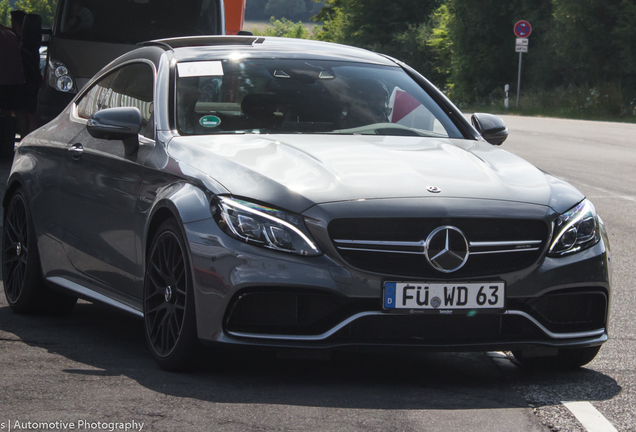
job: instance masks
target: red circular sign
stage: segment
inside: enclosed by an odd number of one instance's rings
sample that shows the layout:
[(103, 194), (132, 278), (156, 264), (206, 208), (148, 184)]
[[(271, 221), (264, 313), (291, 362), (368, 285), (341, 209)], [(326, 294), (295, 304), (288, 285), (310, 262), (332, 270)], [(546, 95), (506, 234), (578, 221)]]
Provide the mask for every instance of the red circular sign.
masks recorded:
[(530, 23), (524, 20), (521, 20), (516, 23), (514, 27), (514, 31), (515, 35), (519, 38), (526, 38), (531, 34), (532, 30)]

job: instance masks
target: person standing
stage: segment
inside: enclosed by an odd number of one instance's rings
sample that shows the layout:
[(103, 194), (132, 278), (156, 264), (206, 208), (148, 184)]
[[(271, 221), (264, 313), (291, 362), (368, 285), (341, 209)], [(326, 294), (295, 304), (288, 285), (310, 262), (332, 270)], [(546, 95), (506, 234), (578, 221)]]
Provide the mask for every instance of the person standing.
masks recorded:
[(19, 40), (16, 34), (9, 28), (4, 26), (0, 26), (0, 64), (3, 64), (0, 68), (0, 156), (12, 154), (15, 131), (14, 120), (11, 115), (21, 110), (23, 100), (22, 95), (25, 84)]
[(20, 41), (22, 34), (22, 30), (24, 19), (26, 15), (26, 12), (19, 10), (13, 10), (10, 12), (11, 20), (11, 29), (17, 36)]
[[(38, 50), (41, 37), (41, 19), (39, 15), (26, 13), (20, 10), (12, 10), (11, 15), (11, 21), (12, 27), (1, 26), (3, 34), (3, 45), (6, 51), (0, 58), (0, 62), (6, 66), (0, 74), (11, 75), (12, 79), (6, 76), (4, 81), (0, 81), (0, 85), (9, 86), (2, 90), (2, 98), (4, 102), (0, 101), (0, 107), (5, 111), (15, 113), (19, 133), (22, 138), (35, 129), (35, 114), (37, 106), (38, 92), (42, 82), (39, 66), (39, 55)], [(28, 18), (30, 26), (27, 34), (23, 34), (27, 29), (23, 27)], [(16, 56), (16, 43), (17, 45), (17, 59)], [(20, 73), (21, 78), (17, 79)]]
[(3, 25), (0, 29), (0, 62), (3, 66), (0, 70), (0, 108), (3, 112), (17, 110), (20, 106), (20, 95), (21, 87), (24, 83), (24, 76), (19, 41), (18, 37), (8, 28)]

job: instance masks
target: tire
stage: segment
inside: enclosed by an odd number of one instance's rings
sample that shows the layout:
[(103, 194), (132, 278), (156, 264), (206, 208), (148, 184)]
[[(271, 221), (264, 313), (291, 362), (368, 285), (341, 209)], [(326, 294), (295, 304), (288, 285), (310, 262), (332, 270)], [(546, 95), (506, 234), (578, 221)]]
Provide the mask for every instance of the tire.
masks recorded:
[(173, 219), (168, 219), (160, 227), (153, 239), (147, 261), (144, 286), (144, 320), (147, 343), (155, 360), (162, 369), (169, 371), (182, 371), (190, 366), (198, 347), (193, 289), (190, 264), (187, 253), (187, 248), (177, 222)]
[(520, 350), (511, 352), (515, 358), (522, 366), (533, 369), (577, 369), (591, 362), (596, 356), (600, 350), (601, 346), (593, 346), (595, 347), (575, 348), (569, 348), (559, 349), (557, 355), (553, 356), (525, 357)]
[(4, 214), (3, 223), (2, 256), (2, 271), (5, 295), (10, 306), (16, 313), (24, 314), (43, 313), (49, 312), (62, 314), (69, 313), (77, 301), (75, 297), (49, 290), (46, 286), (42, 276), (41, 263), (34, 229), (29, 207), (23, 190), (19, 189), (12, 196)]

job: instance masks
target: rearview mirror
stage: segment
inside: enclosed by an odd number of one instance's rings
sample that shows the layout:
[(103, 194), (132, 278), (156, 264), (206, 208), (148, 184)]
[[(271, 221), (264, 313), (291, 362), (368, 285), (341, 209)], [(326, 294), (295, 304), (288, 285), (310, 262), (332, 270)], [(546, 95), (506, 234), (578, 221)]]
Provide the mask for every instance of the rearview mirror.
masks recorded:
[(500, 145), (508, 138), (508, 130), (504, 121), (499, 117), (495, 115), (483, 113), (474, 113), (471, 118), (471, 122), (480, 135), (488, 142), (494, 145)]
[(126, 156), (131, 156), (137, 152), (139, 145), (139, 138), (138, 136), (142, 126), (142, 118), (139, 109), (134, 107), (119, 107), (105, 109), (97, 112), (88, 119), (87, 128), (89, 134), (95, 138), (110, 140), (122, 140), (124, 144)]

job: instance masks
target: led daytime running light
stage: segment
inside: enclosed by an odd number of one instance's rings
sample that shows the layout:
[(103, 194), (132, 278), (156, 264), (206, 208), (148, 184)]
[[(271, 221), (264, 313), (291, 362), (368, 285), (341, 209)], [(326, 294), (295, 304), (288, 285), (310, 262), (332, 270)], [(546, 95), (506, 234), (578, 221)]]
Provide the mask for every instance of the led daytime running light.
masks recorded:
[[(222, 213), (222, 216), (227, 226), (235, 236), (246, 241), (257, 241), (238, 232), (231, 220), (231, 216), (228, 209), (233, 208), (256, 216), (256, 217), (268, 220), (287, 229), (297, 235), (311, 250), (311, 255), (317, 255), (322, 253), (307, 236), (302, 231), (292, 224), (284, 220), (254, 209), (229, 198), (220, 197), (219, 207)], [(263, 231), (267, 239), (267, 244), (261, 244), (269, 248), (289, 252), (305, 252), (300, 255), (306, 255), (307, 251), (299, 251), (286, 249), (276, 245), (276, 241), (271, 238), (272, 234), (267, 229)]]
[[(550, 247), (549, 253), (559, 255), (576, 252), (596, 243), (599, 238), (597, 217), (595, 209), (591, 202), (586, 199), (581, 202), (576, 206), (565, 213), (559, 216), (555, 222), (555, 231), (556, 235), (553, 240)], [(590, 219), (596, 226), (595, 230), (585, 238), (579, 238), (579, 230), (584, 223)], [(575, 235), (572, 241), (565, 241), (565, 235)], [(560, 221), (565, 223), (559, 226)]]

